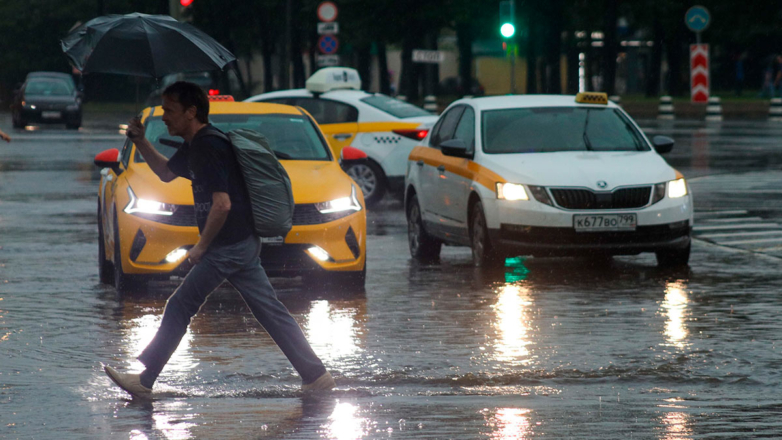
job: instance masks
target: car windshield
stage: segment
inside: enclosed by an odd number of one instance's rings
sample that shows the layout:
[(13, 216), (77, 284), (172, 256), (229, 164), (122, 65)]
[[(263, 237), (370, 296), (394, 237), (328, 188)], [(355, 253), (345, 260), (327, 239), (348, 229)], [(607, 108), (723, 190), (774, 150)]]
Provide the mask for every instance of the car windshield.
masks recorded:
[(484, 152), (492, 154), (556, 152), (567, 151), (646, 151), (651, 150), (640, 133), (630, 122), (628, 118), (616, 109), (588, 107), (541, 107), (537, 108), (519, 108), (484, 111), (482, 117), (482, 135)]
[(432, 116), (432, 113), (408, 103), (385, 95), (377, 94), (359, 100), (369, 105), (400, 119), (404, 118), (424, 116)]
[[(303, 116), (289, 115), (269, 115), (226, 114), (222, 115), (210, 115), (210, 122), (224, 132), (241, 128), (257, 131), (265, 136), (279, 159), (290, 160), (330, 160), (328, 146), (318, 133), (309, 119)], [(146, 137), (160, 153), (169, 158), (175, 153), (178, 147), (183, 141), (182, 137), (173, 137), (168, 134), (167, 128), (160, 117), (153, 117), (146, 121)], [(137, 149), (134, 162), (144, 162), (143, 158)]]
[(72, 93), (71, 87), (63, 80), (43, 79), (36, 79), (28, 82), (27, 86), (25, 88), (25, 94), (29, 95), (60, 96), (66, 96)]

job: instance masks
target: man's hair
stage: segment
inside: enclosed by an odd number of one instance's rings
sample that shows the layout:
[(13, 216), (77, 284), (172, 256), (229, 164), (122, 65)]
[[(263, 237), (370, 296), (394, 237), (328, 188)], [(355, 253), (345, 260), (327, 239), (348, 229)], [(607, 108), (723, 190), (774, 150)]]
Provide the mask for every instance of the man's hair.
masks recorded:
[(163, 96), (171, 98), (180, 103), (185, 110), (195, 105), (196, 110), (196, 117), (199, 122), (204, 123), (208, 123), (209, 107), (209, 101), (205, 92), (197, 85), (193, 83), (184, 81), (177, 81), (166, 88), (161, 96)]

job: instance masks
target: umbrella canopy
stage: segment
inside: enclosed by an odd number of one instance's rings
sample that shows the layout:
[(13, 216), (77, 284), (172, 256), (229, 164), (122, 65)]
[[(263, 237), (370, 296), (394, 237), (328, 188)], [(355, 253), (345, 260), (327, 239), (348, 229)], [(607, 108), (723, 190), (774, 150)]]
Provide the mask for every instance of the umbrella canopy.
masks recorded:
[(135, 13), (124, 15), (111, 15), (98, 17), (76, 28), (61, 41), (61, 47), (74, 66), (84, 74), (91, 73), (110, 73), (159, 78), (172, 73), (207, 71), (223, 68), (235, 59), (234, 55), (208, 35), (188, 23), (182, 23), (169, 16)]

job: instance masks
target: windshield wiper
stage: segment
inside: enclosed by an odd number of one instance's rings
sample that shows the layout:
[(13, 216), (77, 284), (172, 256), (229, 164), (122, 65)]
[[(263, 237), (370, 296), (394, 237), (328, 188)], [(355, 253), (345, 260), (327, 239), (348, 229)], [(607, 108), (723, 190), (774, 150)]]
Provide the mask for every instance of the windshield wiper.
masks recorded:
[(587, 131), (589, 119), (590, 110), (588, 109), (586, 110), (587, 114), (586, 115), (582, 138), (588, 151), (593, 151), (593, 149), (587, 133)]

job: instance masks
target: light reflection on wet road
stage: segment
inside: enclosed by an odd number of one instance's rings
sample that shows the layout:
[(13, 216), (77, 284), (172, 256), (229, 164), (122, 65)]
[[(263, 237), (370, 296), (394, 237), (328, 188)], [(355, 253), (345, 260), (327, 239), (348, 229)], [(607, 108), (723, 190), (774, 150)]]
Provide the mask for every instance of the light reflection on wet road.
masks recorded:
[[(30, 134), (47, 139), (17, 137), (0, 150), (0, 438), (219, 438), (458, 438), (462, 439), (585, 438), (678, 438), (779, 436), (780, 397), (780, 260), (772, 253), (761, 255), (697, 240), (688, 271), (658, 270), (653, 256), (615, 258), (614, 262), (594, 264), (588, 259), (512, 259), (500, 270), (474, 270), (467, 249), (445, 247), (439, 263), (417, 264), (408, 257), (403, 213), (393, 201), (370, 215), (369, 267), (366, 291), (348, 292), (308, 285), (298, 280), (274, 280), (279, 293), (336, 379), (339, 388), (330, 396), (303, 398), (298, 390), (300, 381), (284, 357), (229, 287), (218, 290), (200, 312), (162, 376), (153, 403), (132, 401), (109, 382), (100, 369), (100, 361), (138, 369), (135, 356), (151, 337), (175, 281), (152, 284), (149, 291), (118, 298), (112, 288), (97, 284), (95, 198), (97, 171), (90, 166), (93, 154), (120, 143), (110, 132), (86, 133), (73, 142), (52, 141), (74, 135), (51, 127)], [(772, 170), (782, 162), (772, 138), (782, 130), (762, 124), (727, 126), (707, 133), (709, 156), (687, 155), (693, 146), (690, 123), (652, 128), (678, 140), (670, 161), (687, 175)], [(700, 192), (695, 178), (696, 205), (726, 208), (719, 192)], [(741, 209), (757, 209), (762, 200), (747, 199)], [(761, 215), (775, 222), (779, 211), (766, 208)]]

